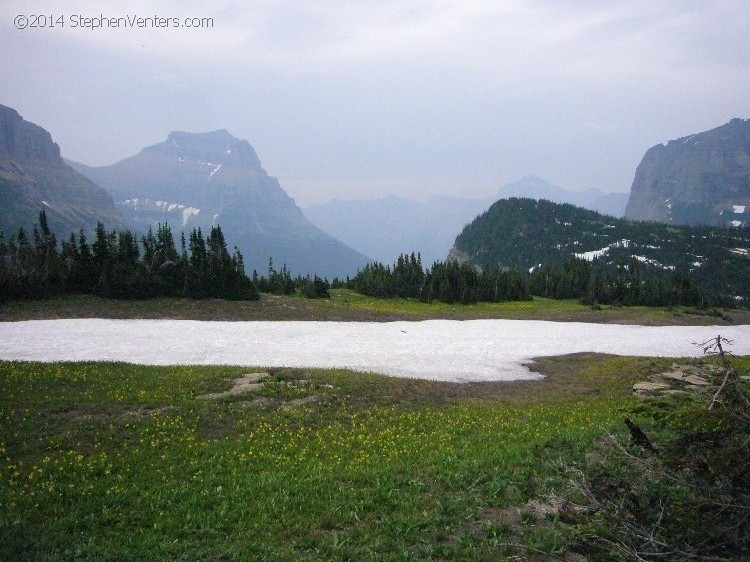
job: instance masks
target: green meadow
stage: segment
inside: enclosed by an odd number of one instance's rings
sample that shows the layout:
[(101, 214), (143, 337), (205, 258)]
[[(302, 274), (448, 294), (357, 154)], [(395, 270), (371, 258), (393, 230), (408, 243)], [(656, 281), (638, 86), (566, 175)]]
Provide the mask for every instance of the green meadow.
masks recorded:
[(567, 485), (563, 467), (584, 458), (591, 444), (606, 432), (623, 433), (622, 415), (637, 403), (631, 395), (633, 382), (670, 364), (667, 360), (583, 354), (542, 360), (534, 366), (548, 376), (541, 381), (459, 384), (401, 379), (336, 370), (271, 370), (259, 389), (210, 400), (199, 396), (230, 389), (234, 378), (255, 370), (235, 367), (155, 367), (113, 363), (53, 363), (0, 362), (0, 560), (475, 560), (522, 559), (566, 553), (566, 530), (544, 498)]
[(707, 325), (750, 324), (750, 312), (745, 309), (720, 310), (712, 309), (699, 310), (688, 307), (655, 307), (602, 305), (594, 307), (584, 305), (575, 300), (559, 300), (535, 297), (531, 300), (498, 303), (450, 304), (437, 301), (426, 303), (416, 299), (368, 297), (347, 289), (331, 289), (329, 299), (309, 299), (300, 294), (282, 295), (262, 294), (259, 301), (229, 301), (214, 299), (157, 298), (145, 300), (128, 300), (106, 299), (90, 295), (69, 295), (34, 301), (11, 300), (0, 304), (0, 321), (66, 318), (118, 318), (149, 319), (154, 318), (243, 321), (263, 320), (380, 321), (442, 319), (460, 320), (497, 318), (654, 325)]

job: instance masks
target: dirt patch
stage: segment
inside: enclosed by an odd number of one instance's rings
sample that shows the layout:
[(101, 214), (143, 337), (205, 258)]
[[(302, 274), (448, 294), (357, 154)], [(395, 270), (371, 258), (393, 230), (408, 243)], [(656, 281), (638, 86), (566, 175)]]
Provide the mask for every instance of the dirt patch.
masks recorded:
[(142, 420), (152, 416), (162, 415), (175, 408), (172, 406), (136, 406), (134, 407), (126, 407), (120, 410), (103, 412), (98, 410), (77, 409), (79, 408), (57, 410), (53, 409), (45, 410), (44, 415), (49, 419), (63, 419), (70, 422), (102, 422), (132, 420)]
[(236, 403), (238, 407), (247, 408), (252, 408), (266, 406), (273, 402), (270, 398), (266, 397), (260, 397), (253, 400), (243, 400)]
[(204, 394), (196, 397), (200, 399), (214, 400), (245, 393), (251, 392), (259, 389), (263, 386), (263, 381), (269, 377), (269, 373), (263, 372), (246, 374), (232, 381), (233, 385), (229, 390), (223, 392)]
[(282, 406), (289, 407), (296, 407), (310, 403), (317, 402), (320, 398), (316, 395), (311, 395), (306, 397), (294, 399), (287, 401)]

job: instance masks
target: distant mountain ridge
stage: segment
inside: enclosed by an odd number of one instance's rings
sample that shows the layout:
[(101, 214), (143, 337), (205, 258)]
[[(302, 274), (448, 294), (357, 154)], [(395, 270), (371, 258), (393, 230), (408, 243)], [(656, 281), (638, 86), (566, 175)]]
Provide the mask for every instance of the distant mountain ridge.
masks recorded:
[(529, 175), (516, 182), (504, 185), (498, 192), (498, 199), (507, 199), (513, 197), (529, 198), (539, 200), (543, 199), (557, 203), (567, 203), (615, 217), (623, 216), (629, 195), (628, 193), (605, 193), (597, 188), (591, 188), (581, 191), (570, 191), (551, 184), (538, 177)]
[(129, 225), (142, 231), (159, 222), (187, 231), (197, 227), (208, 230), (211, 225), (220, 224), (228, 242), (238, 247), (244, 256), (247, 269), (266, 273), (270, 256), (279, 269), (284, 263), (295, 274), (315, 273), (330, 277), (350, 274), (369, 261), (368, 257), (353, 250), (311, 224), (275, 179), (265, 172), (255, 151), (247, 141), (235, 138), (224, 129), (205, 133), (171, 132), (165, 141), (145, 148), (135, 155), (108, 166), (92, 167), (72, 162), (72, 166), (111, 193)]
[(701, 224), (735, 226), (750, 224), (749, 216), (746, 211), (750, 205), (750, 121), (737, 118), (724, 125), (708, 131), (694, 134), (654, 146), (647, 151), (637, 168), (625, 214), (630, 219), (654, 221), (676, 224)]
[(15, 234), (21, 226), (29, 233), (38, 220), (40, 211), (45, 210), (50, 228), (61, 238), (66, 238), (72, 232), (78, 233), (80, 229), (92, 231), (100, 220), (108, 227), (122, 227), (124, 223), (111, 198), (105, 191), (67, 165), (60, 156), (60, 150), (48, 131), (37, 125), (24, 120), (17, 111), (9, 107), (0, 105), (0, 229), (8, 237)]
[(385, 263), (391, 263), (402, 253), (421, 252), (423, 263), (430, 265), (436, 261), (445, 259), (457, 235), (464, 226), (498, 199), (522, 195), (534, 198), (542, 198), (560, 202), (571, 202), (617, 216), (622, 216), (628, 195), (623, 193), (605, 194), (597, 189), (575, 192), (562, 189), (534, 176), (527, 177), (502, 187), (496, 197), (477, 199), (454, 197), (433, 197), (423, 202), (392, 196), (375, 200), (335, 200), (319, 205), (308, 206), (302, 210), (311, 221), (322, 229), (376, 260)]
[(599, 262), (611, 267), (636, 263), (638, 268), (669, 274), (676, 272), (690, 276), (708, 291), (740, 297), (745, 303), (750, 301), (750, 228), (680, 227), (659, 223), (641, 222), (615, 218), (571, 205), (517, 198), (498, 201), (463, 229), (457, 237), (449, 255), (450, 259), (488, 269), (511, 268), (526, 271), (543, 266), (560, 266), (573, 257)]
[(430, 265), (435, 261), (444, 259), (457, 232), (473, 217), (487, 207), (490, 201), (457, 198), (437, 197), (421, 202), (393, 196), (374, 200), (334, 200), (324, 204), (306, 207), (303, 211), (310, 220), (325, 231), (378, 261), (390, 264), (402, 253), (421, 253), (423, 263)]

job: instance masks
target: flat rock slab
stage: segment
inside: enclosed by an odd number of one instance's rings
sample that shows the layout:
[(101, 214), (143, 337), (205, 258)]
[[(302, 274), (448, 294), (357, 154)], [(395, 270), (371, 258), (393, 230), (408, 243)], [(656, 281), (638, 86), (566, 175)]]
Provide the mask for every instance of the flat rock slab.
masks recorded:
[(263, 380), (270, 376), (269, 373), (262, 372), (258, 373), (250, 373), (233, 380), (233, 386), (228, 390), (223, 392), (206, 394), (197, 397), (201, 399), (218, 399), (234, 395), (250, 392), (261, 388)]
[(701, 370), (694, 365), (684, 364), (674, 364), (670, 367), (672, 371), (679, 371), (684, 373), (693, 374), (699, 373)]
[(667, 372), (656, 375), (659, 377), (679, 381), (685, 380), (686, 374), (680, 371), (674, 371), (672, 372)]
[(650, 382), (638, 382), (633, 385), (633, 391), (655, 391), (666, 390), (670, 388), (669, 384), (664, 383)]
[(683, 380), (688, 383), (692, 385), (699, 386), (706, 386), (710, 383), (705, 379), (696, 375), (688, 375)]

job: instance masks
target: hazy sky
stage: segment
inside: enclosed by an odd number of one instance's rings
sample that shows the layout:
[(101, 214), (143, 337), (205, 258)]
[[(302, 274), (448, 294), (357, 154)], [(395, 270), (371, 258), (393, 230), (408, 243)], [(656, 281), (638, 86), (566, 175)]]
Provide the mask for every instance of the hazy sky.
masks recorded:
[[(0, 102), (50, 131), (66, 157), (93, 165), (113, 163), (163, 139), (172, 130), (203, 132), (223, 128), (253, 144), (264, 166), (301, 205), (337, 198), (372, 198), (392, 194), (413, 197), (448, 194), (476, 197), (489, 195), (504, 184), (531, 173), (570, 190), (597, 187), (607, 191), (628, 191), (638, 162), (649, 146), (721, 125), (734, 117), (750, 118), (750, 11), (747, 1), (635, 0), (606, 3), (595, 0), (562, 1), (420, 0), (315, 1), (99, 1), (5, 0), (0, 8)], [(213, 27), (194, 29), (126, 28), (89, 29), (82, 18), (213, 18)], [(55, 27), (16, 29), (24, 22), (42, 24), (44, 14)]]

